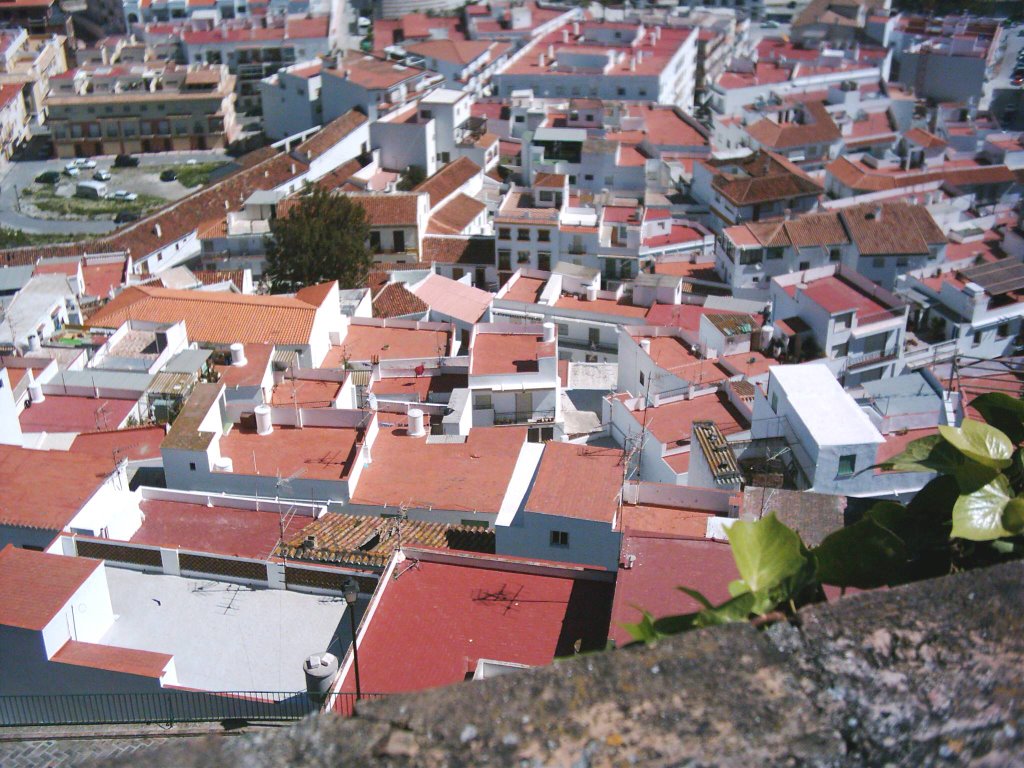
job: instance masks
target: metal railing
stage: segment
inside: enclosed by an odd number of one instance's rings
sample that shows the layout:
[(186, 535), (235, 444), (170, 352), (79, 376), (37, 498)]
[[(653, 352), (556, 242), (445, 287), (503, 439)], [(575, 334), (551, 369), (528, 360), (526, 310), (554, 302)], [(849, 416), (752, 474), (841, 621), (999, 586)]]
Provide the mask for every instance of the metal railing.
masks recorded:
[[(21, 695), (0, 696), (0, 727), (21, 726), (218, 722), (228, 720), (255, 722), (297, 720), (321, 710), (353, 715), (356, 705), (356, 693), (347, 692), (314, 696), (304, 692), (239, 691), (225, 692), (210, 692), (179, 690), (166, 690), (140, 693), (116, 693)], [(383, 698), (383, 694), (364, 694), (359, 700)]]
[(495, 411), (493, 424), (498, 425), (520, 424), (533, 423), (553, 423), (555, 416), (555, 411), (552, 409), (548, 410), (497, 411)]

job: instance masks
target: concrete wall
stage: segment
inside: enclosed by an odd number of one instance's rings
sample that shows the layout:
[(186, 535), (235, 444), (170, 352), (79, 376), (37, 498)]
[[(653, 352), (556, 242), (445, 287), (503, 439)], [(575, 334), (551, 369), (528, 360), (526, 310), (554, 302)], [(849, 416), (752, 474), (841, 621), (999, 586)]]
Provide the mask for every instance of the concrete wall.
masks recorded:
[[(622, 535), (608, 523), (524, 511), (518, 513), (510, 525), (496, 527), (496, 553), (500, 555), (510, 555), (535, 559), (599, 566), (612, 570), (617, 570)], [(568, 546), (555, 545), (551, 543), (551, 531), (568, 533)]]

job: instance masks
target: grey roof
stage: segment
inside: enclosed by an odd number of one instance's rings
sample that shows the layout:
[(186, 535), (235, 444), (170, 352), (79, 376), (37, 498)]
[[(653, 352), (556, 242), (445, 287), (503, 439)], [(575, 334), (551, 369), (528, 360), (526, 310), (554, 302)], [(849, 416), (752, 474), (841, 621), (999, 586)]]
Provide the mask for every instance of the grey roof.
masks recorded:
[(245, 201), (245, 205), (273, 205), (280, 201), (286, 194), (275, 190), (255, 190)]
[(154, 378), (154, 374), (119, 371), (111, 371), (92, 368), (81, 370), (59, 372), (49, 383), (56, 385), (64, 385), (68, 387), (95, 387), (134, 391), (141, 393), (146, 391)]
[(587, 133), (586, 129), (567, 128), (557, 128), (541, 127), (536, 130), (533, 137), (533, 141), (556, 141), (583, 142), (587, 140)]
[(22, 266), (7, 266), (0, 269), (0, 293), (20, 290), (28, 281), (31, 277), (34, 269), (34, 265), (24, 265)]
[(16, 295), (6, 309), (6, 322), (0, 323), (0, 341), (17, 343), (35, 331), (36, 325), (47, 317), (55, 303), (64, 303), (66, 299), (73, 299), (74, 295), (67, 276), (62, 274), (44, 274), (32, 277)]
[(162, 372), (167, 373), (194, 373), (200, 370), (212, 354), (211, 350), (201, 349), (184, 349), (168, 361), (162, 368)]
[(600, 274), (600, 270), (596, 268), (588, 267), (563, 261), (557, 262), (552, 271), (561, 274), (576, 277), (587, 280), (591, 280)]
[(342, 315), (351, 316), (359, 304), (370, 290), (367, 288), (349, 289), (339, 290), (339, 301)]
[(660, 274), (640, 273), (634, 281), (635, 285), (643, 287), (676, 287), (682, 282), (682, 278), (679, 276)]

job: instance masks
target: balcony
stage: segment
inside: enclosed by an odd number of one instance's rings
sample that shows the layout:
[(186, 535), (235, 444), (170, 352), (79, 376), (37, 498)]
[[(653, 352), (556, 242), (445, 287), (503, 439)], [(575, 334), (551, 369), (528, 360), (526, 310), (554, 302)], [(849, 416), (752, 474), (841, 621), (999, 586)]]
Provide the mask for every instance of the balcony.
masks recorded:
[(531, 410), (527, 411), (510, 411), (506, 412), (498, 411), (494, 411), (493, 424), (496, 426), (506, 425), (525, 424), (553, 423), (556, 415), (554, 410)]
[(870, 352), (857, 355), (848, 355), (846, 363), (848, 370), (854, 370), (869, 367), (877, 364), (886, 363), (896, 359), (900, 356), (897, 350), (889, 351), (882, 350), (875, 352)]

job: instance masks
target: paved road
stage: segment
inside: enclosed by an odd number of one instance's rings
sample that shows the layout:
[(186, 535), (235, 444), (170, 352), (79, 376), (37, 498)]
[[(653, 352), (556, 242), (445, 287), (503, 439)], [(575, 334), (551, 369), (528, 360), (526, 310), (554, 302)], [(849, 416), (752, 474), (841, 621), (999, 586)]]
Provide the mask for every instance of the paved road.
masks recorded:
[[(67, 160), (27, 160), (11, 163), (0, 184), (0, 226), (32, 233), (53, 234), (102, 234), (113, 230), (116, 226), (112, 221), (98, 220), (61, 220), (39, 219), (24, 215), (16, 210), (16, 190), (21, 190), (31, 185), (37, 175), (46, 170), (62, 170)], [(200, 152), (178, 152), (138, 155), (141, 167), (180, 164), (194, 158), (201, 163), (227, 159), (223, 152), (217, 151)], [(103, 166), (111, 164), (114, 157), (96, 157), (97, 162)], [(185, 194), (183, 186), (178, 192)]]
[(149, 737), (133, 739), (70, 739), (27, 741), (0, 743), (0, 764), (6, 768), (60, 768), (79, 765), (88, 762), (101, 764), (113, 759), (126, 756), (172, 742), (177, 737), (166, 737), (158, 738)]

